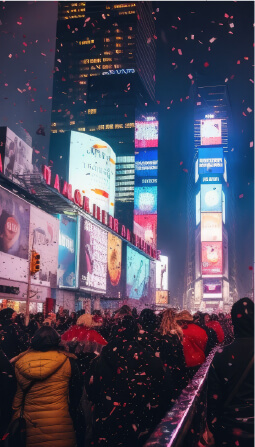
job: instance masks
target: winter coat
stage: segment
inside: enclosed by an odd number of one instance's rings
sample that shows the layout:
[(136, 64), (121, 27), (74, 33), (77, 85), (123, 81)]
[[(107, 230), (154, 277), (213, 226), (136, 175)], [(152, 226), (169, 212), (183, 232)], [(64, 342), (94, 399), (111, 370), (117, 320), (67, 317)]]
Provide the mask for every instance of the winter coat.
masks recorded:
[(11, 320), (7, 320), (0, 325), (1, 335), (1, 339), (0, 344), (2, 349), (8, 358), (9, 360), (23, 352), (28, 348), (29, 344), (29, 336), (21, 328), (18, 324), (11, 321)]
[(218, 341), (219, 343), (223, 343), (224, 339), (224, 332), (219, 322), (217, 321), (208, 321), (206, 324), (206, 326), (212, 329), (216, 332)]
[(205, 359), (205, 354), (206, 346), (208, 341), (208, 337), (205, 330), (195, 324), (191, 323), (184, 326), (182, 326), (183, 334), (183, 348), (185, 360), (187, 367), (197, 367), (204, 363)]
[(69, 359), (65, 353), (52, 350), (44, 352), (31, 350), (26, 352), (23, 356), (19, 356), (15, 364), (15, 371), (18, 384), (17, 392), (14, 400), (13, 407), (15, 413), (13, 419), (19, 417), (22, 400), (23, 392), (31, 383), (31, 381), (35, 381), (26, 395), (24, 409), (24, 414), (27, 424), (27, 447), (73, 447), (76, 445), (75, 434), (72, 420), (69, 411), (68, 401), (69, 399), (69, 382), (71, 378), (71, 364)]
[(16, 390), (16, 381), (15, 372), (13, 367), (4, 353), (0, 348), (0, 438), (3, 436), (11, 419), (12, 415), (12, 404), (13, 400)]

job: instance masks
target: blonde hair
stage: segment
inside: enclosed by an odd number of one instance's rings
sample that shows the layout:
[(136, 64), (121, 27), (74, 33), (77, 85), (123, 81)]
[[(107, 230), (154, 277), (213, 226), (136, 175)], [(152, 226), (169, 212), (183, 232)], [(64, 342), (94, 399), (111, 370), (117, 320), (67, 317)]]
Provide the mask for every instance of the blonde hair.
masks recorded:
[(175, 315), (174, 311), (172, 309), (168, 309), (164, 311), (160, 327), (160, 333), (163, 335), (173, 334), (177, 334), (180, 340), (181, 339), (182, 341), (183, 336), (183, 332), (181, 328), (177, 322), (176, 323)]

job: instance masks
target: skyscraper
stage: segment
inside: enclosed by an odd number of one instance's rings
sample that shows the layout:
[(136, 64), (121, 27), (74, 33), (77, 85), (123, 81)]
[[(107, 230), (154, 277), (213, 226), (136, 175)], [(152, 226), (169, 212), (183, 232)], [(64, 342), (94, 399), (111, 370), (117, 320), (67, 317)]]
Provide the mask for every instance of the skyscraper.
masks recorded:
[(53, 89), (52, 134), (62, 133), (70, 129), (93, 134), (110, 144), (117, 156), (116, 183), (116, 216), (132, 229), (134, 193), (134, 146), (135, 110), (151, 109), (155, 99), (155, 28), (151, 2), (100, 2), (59, 2), (55, 68)]

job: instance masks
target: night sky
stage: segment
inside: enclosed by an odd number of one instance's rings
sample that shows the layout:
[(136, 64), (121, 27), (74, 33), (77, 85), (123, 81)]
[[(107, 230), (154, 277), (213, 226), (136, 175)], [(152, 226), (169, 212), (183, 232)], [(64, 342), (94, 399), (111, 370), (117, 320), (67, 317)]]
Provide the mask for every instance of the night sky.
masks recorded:
[[(199, 85), (227, 85), (232, 108), (233, 124), (233, 133), (230, 137), (230, 154), (234, 181), (228, 186), (234, 189), (236, 216), (236, 243), (239, 293), (242, 297), (251, 290), (251, 272), (248, 267), (253, 265), (254, 233), (254, 165), (253, 160), (254, 122), (254, 92), (253, 88), (254, 58), (253, 36), (254, 38), (254, 2), (190, 2), (154, 2), (157, 45), (156, 97), (160, 123), (159, 144), (158, 244), (161, 253), (170, 256), (169, 281), (171, 296), (181, 295), (183, 291), (186, 256), (186, 200), (188, 173), (192, 157), (193, 105), (190, 99), (191, 74)], [(57, 2), (0, 2), (0, 31), (1, 35), (0, 56), (1, 60), (0, 77), (0, 126), (8, 126), (15, 132), (22, 125), (32, 136), (35, 153), (35, 161), (38, 165), (47, 160), (51, 120), (52, 72), (54, 68), (55, 39), (57, 15)], [(38, 136), (36, 132), (40, 125), (44, 126), (46, 137)], [(210, 44), (212, 38), (217, 39)]]

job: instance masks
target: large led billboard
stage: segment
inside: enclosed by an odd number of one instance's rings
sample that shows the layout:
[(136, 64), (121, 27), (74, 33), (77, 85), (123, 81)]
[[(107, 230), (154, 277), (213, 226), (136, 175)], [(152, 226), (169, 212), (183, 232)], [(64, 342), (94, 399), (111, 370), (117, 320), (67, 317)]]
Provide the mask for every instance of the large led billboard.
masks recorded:
[(213, 275), (222, 274), (222, 268), (223, 270), (222, 261), (222, 242), (202, 242), (202, 275)]
[(147, 148), (151, 147), (158, 148), (158, 116), (156, 112), (154, 113), (149, 113), (138, 116), (135, 122), (135, 148)]
[(199, 175), (202, 174), (223, 174), (224, 172), (224, 163), (223, 148), (213, 147), (208, 147), (206, 148), (199, 148), (198, 163), (198, 171)]
[(105, 142), (100, 139), (84, 133), (72, 131), (71, 135), (69, 159), (69, 183), (72, 184), (73, 190), (78, 189), (91, 200), (91, 204), (95, 204), (113, 216), (114, 214), (115, 188), (115, 180), (116, 158), (115, 154), (111, 147)]
[(58, 266), (57, 283), (59, 287), (71, 288), (75, 288), (78, 286), (77, 281), (77, 217), (61, 214), (59, 217), (59, 241), (58, 262)]
[(168, 291), (164, 291), (158, 290), (156, 292), (156, 304), (161, 305), (169, 304), (168, 303)]
[(129, 246), (127, 246), (127, 260), (126, 283), (126, 293), (128, 298), (134, 299), (138, 299), (148, 297), (149, 289), (150, 264), (150, 260), (138, 252), (133, 249)]
[(222, 212), (222, 185), (218, 184), (211, 184), (207, 185), (203, 184), (202, 186), (201, 184), (201, 212)]
[(134, 194), (134, 213), (135, 215), (144, 214), (157, 214), (157, 186), (150, 186), (146, 187), (135, 187)]
[(10, 279), (14, 280), (27, 282), (28, 274), (28, 261), (29, 239), (30, 206), (28, 203), (6, 190), (0, 187), (0, 278)]
[(156, 288), (162, 291), (163, 290), (169, 290), (168, 285), (168, 258), (169, 257), (160, 255), (160, 259), (156, 262)]
[(7, 177), (12, 178), (14, 182), (19, 183), (15, 175), (21, 175), (33, 173), (33, 166), (32, 161), (33, 149), (13, 132), (8, 128), (4, 128), (5, 132), (5, 144), (4, 167), (4, 173)]
[(207, 145), (205, 146), (212, 145), (219, 145), (222, 143), (221, 128), (221, 120), (219, 119), (203, 119), (205, 120), (201, 120), (200, 129), (201, 141), (201, 145)]
[(135, 186), (152, 186), (157, 184), (158, 168), (158, 152), (157, 148), (152, 150), (143, 150), (135, 153)]
[(153, 304), (155, 304), (156, 300), (156, 262), (154, 261), (150, 261), (150, 269), (149, 288), (148, 298), (149, 297), (148, 303)]
[(122, 240), (120, 238), (109, 232), (108, 235), (107, 265), (107, 282), (106, 293), (107, 297), (118, 298), (123, 298), (125, 294), (126, 266), (125, 252), (126, 248), (125, 244), (122, 244)]
[(203, 281), (203, 299), (209, 298), (208, 299), (218, 298), (216, 299), (222, 299), (222, 280), (218, 279), (204, 278)]
[(203, 242), (222, 241), (222, 213), (201, 213), (201, 241)]
[(199, 191), (196, 196), (196, 224), (197, 226), (200, 222), (201, 218), (201, 195), (200, 191)]
[(33, 249), (40, 254), (40, 271), (32, 276), (31, 281), (32, 284), (41, 285), (48, 287), (57, 288), (58, 253), (59, 233), (59, 220), (36, 207), (31, 206), (30, 219), (30, 249)]
[[(134, 215), (134, 233), (141, 237), (144, 239), (146, 243), (147, 243), (153, 247), (151, 248), (156, 248), (157, 240), (157, 214), (151, 214), (147, 215)], [(137, 232), (142, 233), (143, 233), (142, 236)], [(142, 231), (139, 231), (140, 227)], [(139, 227), (136, 226), (139, 225)]]
[(106, 293), (106, 284), (107, 262), (107, 242), (108, 244), (107, 232), (91, 222), (89, 220), (82, 217), (81, 219), (80, 232), (80, 252), (79, 275), (79, 282), (80, 288), (90, 291), (101, 293)]

